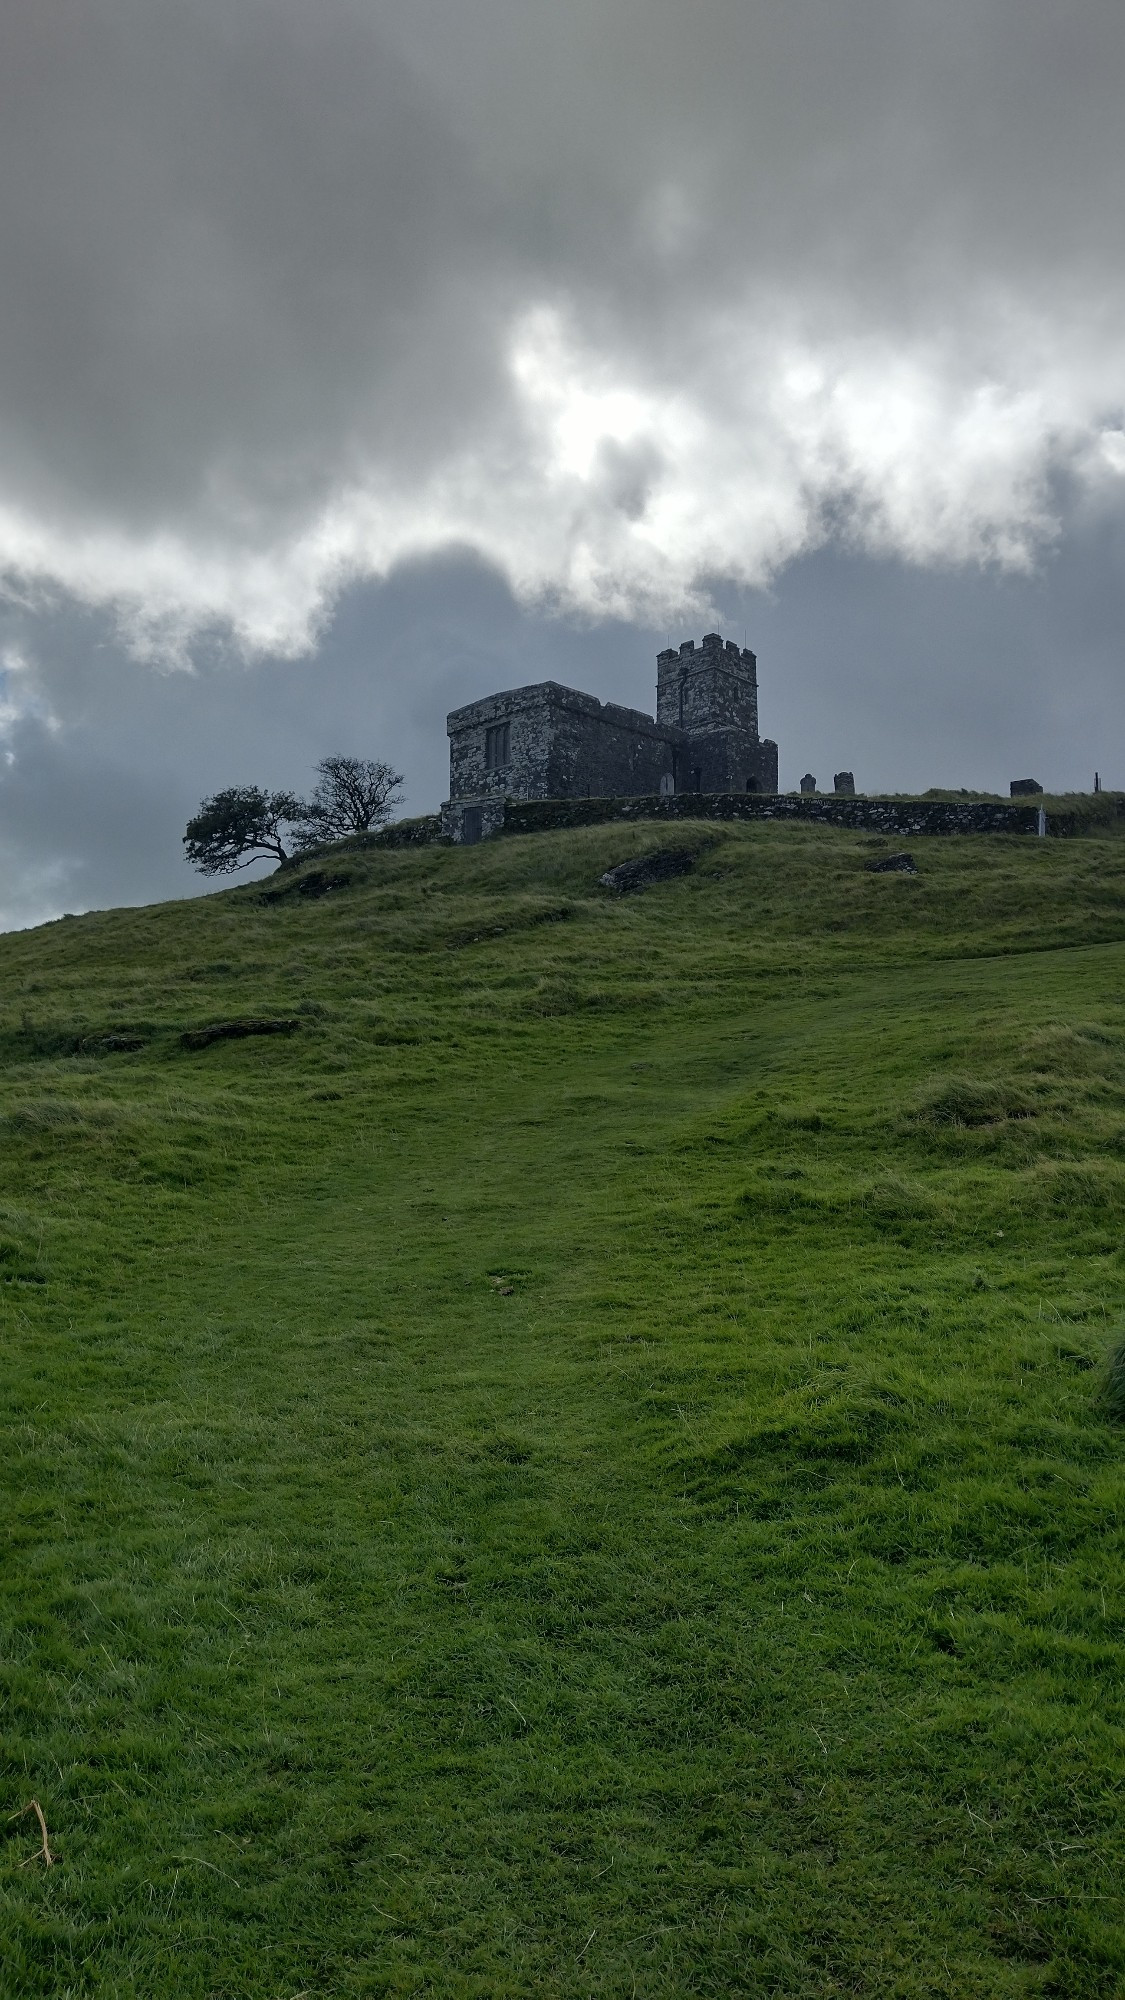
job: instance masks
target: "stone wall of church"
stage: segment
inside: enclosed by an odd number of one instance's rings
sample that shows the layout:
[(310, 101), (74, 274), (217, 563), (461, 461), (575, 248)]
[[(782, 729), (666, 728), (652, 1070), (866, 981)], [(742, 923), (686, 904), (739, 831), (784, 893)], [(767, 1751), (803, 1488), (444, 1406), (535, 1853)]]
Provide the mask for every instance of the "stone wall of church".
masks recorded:
[[(443, 828), (453, 840), (482, 838), (499, 827), (494, 808), (506, 798), (521, 799), (624, 797), (673, 788), (687, 741), (683, 732), (660, 725), (646, 715), (549, 682), (495, 694), (451, 713), (446, 722), (450, 740), (450, 798), (443, 810)], [(472, 808), (466, 829), (465, 809)]]

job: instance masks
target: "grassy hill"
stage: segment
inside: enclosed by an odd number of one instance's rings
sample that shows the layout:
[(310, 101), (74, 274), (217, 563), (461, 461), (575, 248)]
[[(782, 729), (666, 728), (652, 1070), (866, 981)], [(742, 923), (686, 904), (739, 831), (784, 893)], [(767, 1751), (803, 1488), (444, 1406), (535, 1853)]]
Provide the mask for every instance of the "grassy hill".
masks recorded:
[[(355, 848), (197, 902), (87, 916), (0, 939), (0, 1315), (5, 1369), (1, 1914), (4, 1996), (291, 2000), (349, 1996), (1110, 1996), (1125, 1992), (1122, 1882), (1124, 1425), (1113, 1421), (1104, 1373), (1125, 1291), (1125, 846), (1118, 839), (914, 841), (917, 877), (865, 872), (884, 842), (819, 828), (605, 826), (460, 850)], [(657, 846), (692, 846), (694, 871), (628, 898), (598, 888), (603, 868)], [(247, 1015), (296, 1022), (291, 1032), (204, 1043), (198, 1031)], [(34, 1797), (43, 1806), (56, 1867), (35, 1857)]]

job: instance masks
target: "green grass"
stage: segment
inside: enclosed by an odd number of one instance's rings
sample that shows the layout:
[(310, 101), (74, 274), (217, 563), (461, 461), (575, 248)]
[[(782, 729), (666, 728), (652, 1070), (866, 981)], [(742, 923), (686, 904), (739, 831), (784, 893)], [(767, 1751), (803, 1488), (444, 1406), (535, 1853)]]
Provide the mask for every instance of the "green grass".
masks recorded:
[[(5, 1383), (0, 1992), (13, 1996), (295, 2000), (301, 1996), (1113, 1996), (1125, 1992), (1122, 1883), (1125, 1192), (1125, 848), (1119, 840), (916, 839), (917, 878), (864, 872), (877, 841), (820, 828), (608, 826), (458, 850), (340, 851), (348, 885), (312, 898), (299, 870), (197, 902), (91, 916), (0, 939), (0, 1315)], [(616, 901), (595, 886), (606, 865), (673, 840), (701, 848), (694, 874)], [(185, 1048), (183, 1032), (242, 1014), (299, 1016), (298, 1034)], [(38, 1798), (58, 1865), (43, 1868), (33, 1816), (7, 1818)]]

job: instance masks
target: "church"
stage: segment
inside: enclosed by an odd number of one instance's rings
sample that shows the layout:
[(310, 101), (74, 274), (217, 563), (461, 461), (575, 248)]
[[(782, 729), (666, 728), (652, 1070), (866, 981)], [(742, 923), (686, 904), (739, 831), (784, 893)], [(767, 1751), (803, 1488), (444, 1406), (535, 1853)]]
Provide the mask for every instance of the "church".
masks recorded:
[(598, 699), (550, 681), (496, 693), (451, 712), (446, 720), (450, 746), (450, 794), (442, 809), (442, 832), (457, 843), (472, 844), (500, 830), (506, 800), (662, 796), (685, 792), (774, 794), (777, 790), (778, 745), (758, 735), (757, 661), (753, 652), (710, 632), (699, 647), (691, 639), (658, 655), (656, 717)]

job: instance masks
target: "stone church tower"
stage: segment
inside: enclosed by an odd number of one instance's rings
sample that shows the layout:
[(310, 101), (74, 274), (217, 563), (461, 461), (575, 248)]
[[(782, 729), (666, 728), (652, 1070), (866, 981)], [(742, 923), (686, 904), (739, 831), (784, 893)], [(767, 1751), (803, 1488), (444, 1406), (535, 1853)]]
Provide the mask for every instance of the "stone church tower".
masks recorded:
[(701, 649), (691, 640), (658, 655), (657, 722), (683, 730), (689, 738), (687, 769), (677, 773), (676, 790), (711, 793), (752, 792), (774, 793), (777, 789), (777, 747), (758, 738), (757, 656), (713, 632), (704, 636)]

